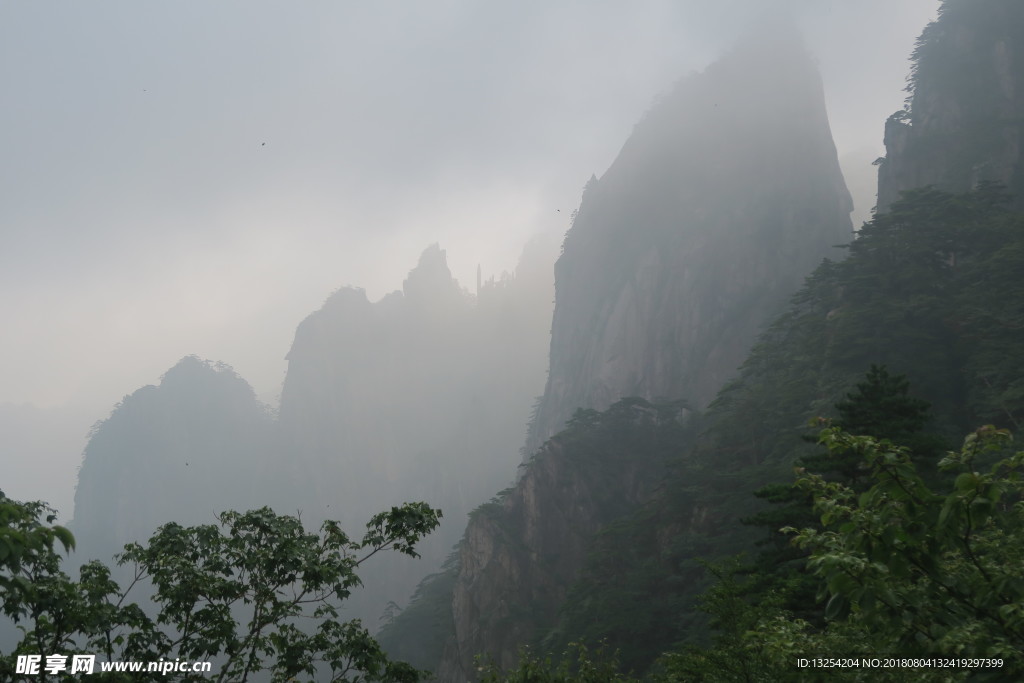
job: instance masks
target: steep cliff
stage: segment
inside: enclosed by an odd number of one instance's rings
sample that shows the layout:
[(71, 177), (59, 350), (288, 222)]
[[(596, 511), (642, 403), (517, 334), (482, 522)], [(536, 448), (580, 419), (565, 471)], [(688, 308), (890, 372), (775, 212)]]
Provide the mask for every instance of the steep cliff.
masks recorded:
[(472, 677), (474, 655), (487, 652), (501, 667), (514, 665), (519, 648), (555, 623), (568, 589), (583, 567), (597, 531), (632, 512), (651, 499), (670, 462), (691, 438), (689, 411), (680, 403), (654, 404), (636, 398), (619, 401), (602, 414), (592, 410), (578, 412), (567, 429), (552, 439), (531, 459), (517, 485), (474, 512), (460, 550), (459, 569), (453, 591), (452, 611), (457, 638), (449, 641), (438, 674), (439, 681), (461, 681)]
[(273, 421), (266, 407), (258, 402), (251, 387), (227, 366), (186, 356), (163, 375), (159, 384), (142, 387), (123, 399), (107, 419), (96, 425), (86, 447), (76, 486), (73, 528), (82, 554), (106, 561), (127, 542), (148, 539), (158, 526), (171, 520), (186, 524), (211, 523), (222, 510), (258, 507), (279, 483), (271, 474), (269, 459), (273, 452)]
[[(695, 405), (706, 403), (739, 366), (761, 328), (833, 246), (849, 240), (851, 202), (842, 179), (825, 111), (821, 82), (811, 59), (786, 31), (750, 41), (703, 72), (685, 79), (640, 122), (606, 175), (589, 183), (556, 267), (556, 297), (547, 388), (531, 427), (528, 448), (535, 448), (562, 427), (577, 408), (604, 409), (623, 396), (645, 399), (685, 399)], [(586, 486), (591, 469), (606, 471), (598, 436), (588, 447), (568, 454), (563, 445), (595, 413), (591, 410), (572, 422), (568, 431), (544, 446), (525, 466), (519, 483), (488, 513), (473, 516), (462, 543), (452, 600), (454, 636), (447, 643), (438, 672), (441, 681), (472, 679), (473, 656), (485, 652), (503, 665), (514, 661), (517, 647), (555, 624), (559, 608), (583, 565), (595, 531), (637, 509), (649, 488), (636, 492), (635, 481), (659, 481), (665, 464), (640, 457), (644, 429), (620, 442), (619, 463), (599, 499)], [(683, 441), (674, 441), (675, 455), (683, 449)], [(608, 413), (618, 415), (623, 403)]]
[(1007, 186), (1016, 197), (1016, 206), (1024, 206), (1024, 168), (1020, 165), (1024, 127), (1024, 4), (1016, 0), (951, 0), (943, 4), (938, 19), (924, 31), (915, 50), (908, 108), (889, 117), (885, 127), (886, 156), (880, 162), (878, 182), (878, 211), (885, 211), (904, 191), (929, 185), (950, 191), (964, 192), (984, 181), (994, 181)]
[(834, 245), (849, 240), (851, 200), (843, 182), (825, 110), (822, 84), (812, 60), (788, 31), (782, 30), (750, 40), (702, 73), (684, 79), (646, 114), (606, 173), (588, 184), (556, 269), (556, 304), (552, 328), (549, 377), (527, 445), (530, 453), (557, 431), (577, 407), (603, 409), (622, 396), (684, 398), (701, 407), (738, 368), (760, 327)]

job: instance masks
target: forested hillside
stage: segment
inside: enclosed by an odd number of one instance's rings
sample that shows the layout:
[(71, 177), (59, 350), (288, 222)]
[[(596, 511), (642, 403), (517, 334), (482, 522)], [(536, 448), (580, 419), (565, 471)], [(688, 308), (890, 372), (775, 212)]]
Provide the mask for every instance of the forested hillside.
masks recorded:
[[(707, 633), (695, 600), (709, 576), (697, 559), (718, 559), (742, 551), (763, 569), (779, 600), (788, 599), (770, 571), (791, 577), (792, 566), (767, 563), (759, 540), (774, 548), (780, 526), (813, 520), (808, 503), (806, 515), (767, 519), (768, 524), (743, 524), (766, 509), (765, 497), (792, 503), (784, 490), (753, 494), (771, 483), (791, 484), (795, 465), (837, 477), (837, 461), (813, 457), (822, 450), (804, 437), (818, 432), (817, 418), (843, 418), (838, 407), (873, 364), (884, 364), (892, 374), (907, 375), (912, 396), (931, 405), (918, 429), (932, 437), (911, 443), (933, 480), (950, 485), (936, 470), (937, 453), (957, 448), (964, 434), (985, 423), (1017, 430), (1024, 419), (1024, 283), (1024, 217), (1006, 209), (1006, 195), (989, 186), (968, 195), (955, 196), (931, 190), (913, 193), (864, 228), (844, 261), (823, 264), (758, 344), (737, 381), (726, 387), (702, 418), (703, 429), (694, 447), (682, 453), (659, 501), (599, 537), (598, 548), (570, 594), (559, 625), (550, 632), (548, 643), (564, 644), (566, 638), (607, 639), (622, 650), (623, 663), (640, 671), (681, 642), (702, 643)], [(622, 610), (625, 594), (633, 604), (647, 596), (647, 606)], [(813, 593), (801, 609), (814, 614)], [(879, 644), (898, 652), (898, 642)]]

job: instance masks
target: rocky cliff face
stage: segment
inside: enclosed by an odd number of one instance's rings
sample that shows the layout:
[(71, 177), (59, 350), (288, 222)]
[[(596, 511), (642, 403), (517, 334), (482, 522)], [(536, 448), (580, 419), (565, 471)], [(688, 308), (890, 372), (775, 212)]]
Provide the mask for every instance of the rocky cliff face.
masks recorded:
[(760, 327), (819, 261), (851, 237), (851, 202), (840, 171), (824, 105), (822, 85), (812, 60), (790, 36), (773, 35), (752, 41), (701, 73), (682, 80), (639, 124), (606, 174), (588, 184), (556, 269), (556, 295), (547, 386), (527, 444), (530, 452), (556, 432), (577, 407), (603, 409), (622, 396), (686, 398), (696, 405), (704, 405), (739, 366)]
[(1024, 170), (1021, 166), (1021, 150), (1024, 128), (1024, 4), (1016, 0), (950, 0), (943, 5), (939, 18), (923, 32), (915, 52), (908, 108), (891, 116), (885, 126), (886, 155), (880, 162), (878, 185), (878, 211), (885, 211), (902, 191), (933, 185), (945, 190), (959, 192), (970, 190), (983, 181), (994, 181), (1009, 187), (1019, 208), (1024, 206)]
[(554, 623), (569, 587), (582, 568), (597, 531), (648, 501), (664, 475), (666, 466), (688, 436), (688, 410), (679, 403), (653, 405), (641, 399), (624, 399), (605, 412), (588, 411), (579, 413), (568, 429), (546, 443), (532, 459), (516, 486), (474, 512), (460, 550), (460, 569), (455, 585), (452, 605), (456, 637), (448, 641), (437, 679), (444, 681), (472, 680), (475, 654), (488, 653), (503, 668), (515, 665), (519, 648)]
[[(755, 39), (701, 73), (684, 80), (646, 115), (604, 177), (590, 181), (556, 267), (556, 297), (547, 388), (532, 426), (528, 447), (534, 448), (560, 429), (578, 407), (604, 409), (622, 396), (683, 399), (703, 405), (738, 368), (763, 322), (771, 317), (834, 245), (849, 241), (851, 203), (841, 175), (826, 116), (821, 81), (809, 56), (788, 36)], [(446, 647), (438, 676), (443, 682), (472, 679), (474, 654), (487, 653), (506, 666), (514, 661), (517, 647), (543, 626), (550, 628), (566, 591), (582, 565), (593, 533), (642, 500), (646, 489), (633, 484), (662, 471), (648, 462), (621, 463), (598, 501), (587, 486), (587, 468), (570, 468), (562, 434), (529, 461), (519, 482), (488, 514), (474, 515), (465, 534), (452, 601), (455, 633)], [(598, 445), (573, 455), (599, 469)]]

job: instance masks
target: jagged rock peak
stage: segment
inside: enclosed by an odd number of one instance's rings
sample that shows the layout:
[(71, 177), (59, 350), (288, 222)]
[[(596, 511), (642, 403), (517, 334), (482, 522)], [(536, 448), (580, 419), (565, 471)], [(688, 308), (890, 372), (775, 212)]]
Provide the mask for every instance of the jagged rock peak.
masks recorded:
[(403, 291), (407, 299), (413, 302), (428, 301), (438, 298), (447, 298), (453, 296), (460, 296), (462, 293), (458, 283), (453, 277), (447, 263), (446, 251), (440, 248), (439, 244), (435, 243), (426, 248), (422, 253), (416, 266), (409, 274), (403, 283)]
[(955, 193), (969, 190), (988, 180), (1008, 186), (1018, 207), (1024, 207), (1024, 171), (1021, 167), (1021, 151), (1024, 120), (1024, 3), (1019, 0), (946, 0), (939, 10), (939, 18), (923, 31), (913, 55), (907, 107), (888, 118), (885, 128), (886, 156), (879, 160), (878, 189), (878, 211), (884, 211), (906, 190), (932, 185)]
[(301, 321), (289, 355), (279, 414), (282, 437), (288, 444), (295, 491), (306, 501), (306, 509), (351, 524), (362, 524), (384, 506), (407, 500), (425, 500), (444, 510), (444, 525), (419, 547), (423, 559), (414, 565), (387, 563), (368, 580), (364, 601), (352, 604), (352, 612), (375, 622), (389, 600), (405, 600), (424, 573), (439, 565), (457, 539), (468, 511), (506, 481), (519, 450), (532, 399), (543, 386), (551, 295), (549, 279), (534, 277), (534, 272), (550, 272), (553, 247), (542, 253), (525, 253), (521, 262), (525, 275), (499, 287), (484, 283), (478, 300), (461, 289), (448, 268), (445, 251), (436, 244), (427, 247), (400, 290), (370, 304), (361, 290), (340, 290), (325, 307)]

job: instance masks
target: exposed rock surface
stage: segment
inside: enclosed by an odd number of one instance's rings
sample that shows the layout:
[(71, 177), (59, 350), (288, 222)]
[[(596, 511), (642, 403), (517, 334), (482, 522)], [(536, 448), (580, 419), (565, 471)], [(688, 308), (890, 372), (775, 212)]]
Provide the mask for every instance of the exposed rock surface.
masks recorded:
[(688, 411), (679, 404), (652, 405), (640, 399), (624, 399), (599, 416), (595, 411), (580, 414), (567, 431), (552, 439), (536, 454), (515, 487), (474, 512), (459, 552), (460, 568), (453, 593), (453, 611), (457, 636), (448, 642), (438, 677), (441, 681), (465, 681), (473, 678), (474, 655), (487, 652), (502, 667), (513, 667), (520, 647), (554, 622), (569, 587), (582, 568), (596, 532), (650, 499), (685, 434)]
[(896, 112), (885, 124), (886, 155), (880, 164), (878, 183), (878, 211), (885, 211), (902, 191), (933, 185), (945, 190), (959, 192), (970, 190), (983, 181), (995, 181), (1007, 186), (1014, 195), (1018, 207), (1024, 206), (1024, 169), (1021, 165), (1022, 135), (1024, 131), (1024, 4), (1017, 0), (954, 0), (944, 4), (939, 19), (924, 31), (917, 46), (908, 111)]
[(825, 109), (822, 85), (813, 62), (792, 36), (776, 34), (750, 42), (701, 73), (682, 80), (639, 124), (606, 174), (588, 184), (556, 268), (556, 295), (547, 386), (528, 440), (529, 453), (558, 431), (577, 407), (603, 409), (622, 396), (684, 398), (701, 407), (738, 368), (761, 326), (822, 259), (851, 238), (851, 201), (841, 175)]

